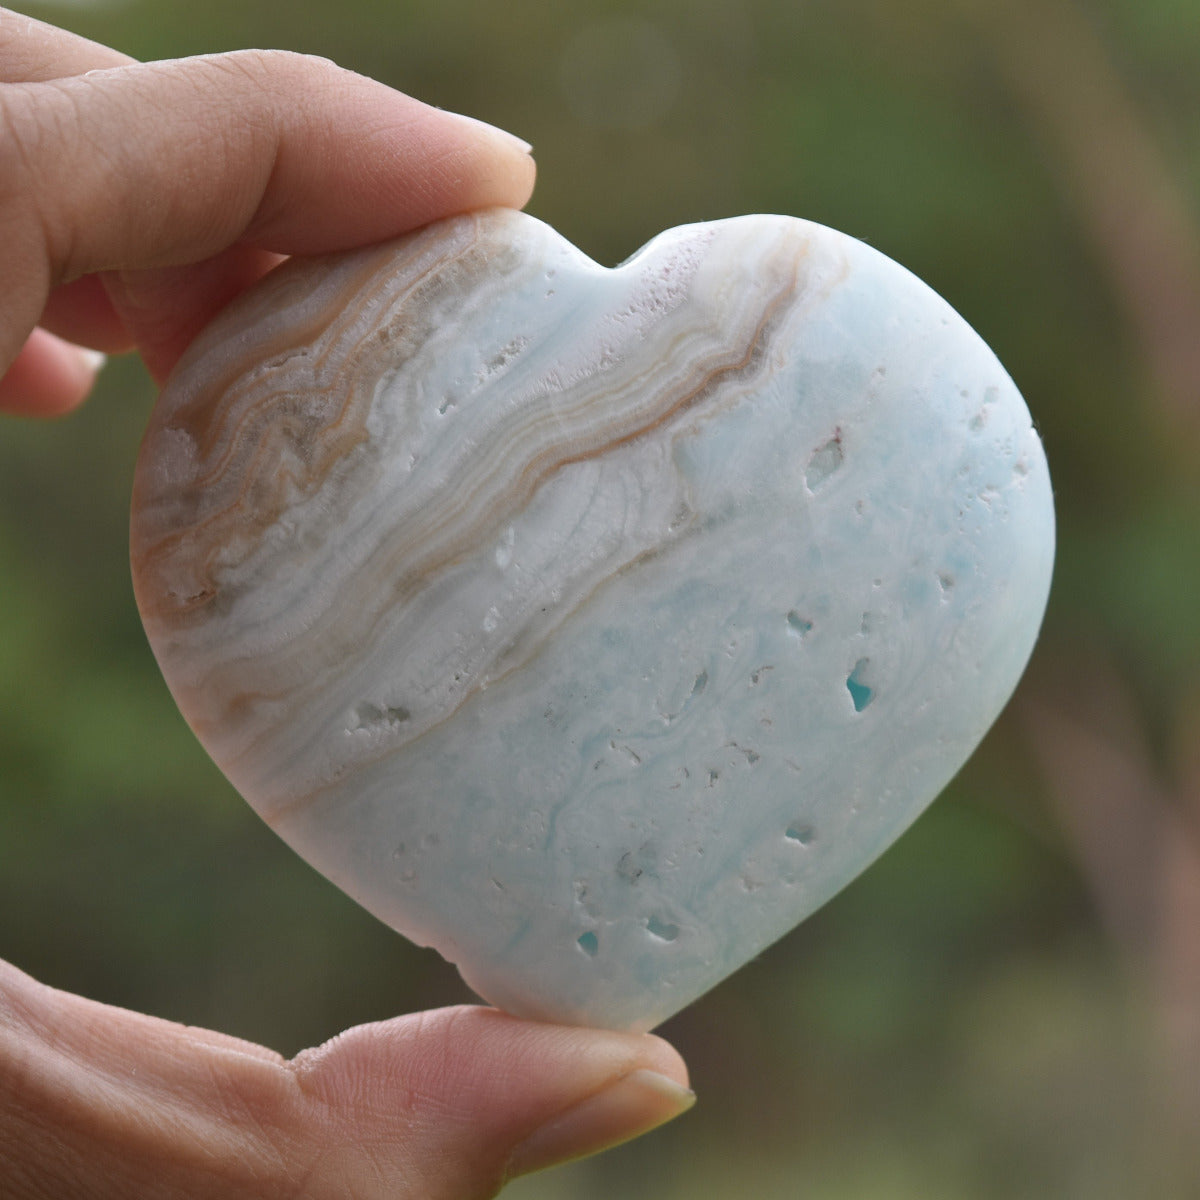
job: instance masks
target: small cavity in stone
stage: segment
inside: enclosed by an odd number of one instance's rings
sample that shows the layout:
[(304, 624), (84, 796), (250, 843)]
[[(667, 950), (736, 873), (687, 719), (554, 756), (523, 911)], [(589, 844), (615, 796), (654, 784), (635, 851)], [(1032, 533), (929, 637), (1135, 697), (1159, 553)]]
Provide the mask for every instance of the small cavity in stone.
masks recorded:
[(617, 865), (617, 872), (618, 876), (630, 883), (635, 883), (644, 873), (644, 867), (636, 862), (632, 851), (623, 854)]
[(874, 697), (874, 690), (864, 682), (862, 677), (869, 664), (869, 659), (863, 658), (857, 662), (847, 679), (846, 684), (854, 705), (855, 711), (861, 713), (872, 701)]
[(593, 931), (588, 931), (578, 936), (577, 943), (581, 950), (590, 957), (596, 957), (599, 947), (598, 935)]
[(808, 633), (812, 630), (813, 626), (812, 622), (804, 618), (795, 610), (791, 610), (787, 614), (786, 620), (789, 628), (789, 632), (799, 638), (803, 638)]
[(844, 460), (841, 433), (839, 429), (833, 436), (813, 453), (806, 468), (805, 483), (810, 491), (814, 491), (841, 467)]
[(659, 917), (651, 917), (647, 922), (647, 930), (654, 937), (660, 940), (670, 942), (678, 938), (680, 931), (678, 926)]
[(787, 839), (801, 846), (809, 846), (815, 841), (816, 832), (812, 825), (805, 823), (798, 822), (789, 826), (784, 833)]
[(409, 721), (411, 717), (410, 711), (402, 706), (382, 706), (369, 702), (362, 702), (355, 708), (355, 716), (359, 723), (358, 729), (367, 729), (385, 724), (394, 727)]

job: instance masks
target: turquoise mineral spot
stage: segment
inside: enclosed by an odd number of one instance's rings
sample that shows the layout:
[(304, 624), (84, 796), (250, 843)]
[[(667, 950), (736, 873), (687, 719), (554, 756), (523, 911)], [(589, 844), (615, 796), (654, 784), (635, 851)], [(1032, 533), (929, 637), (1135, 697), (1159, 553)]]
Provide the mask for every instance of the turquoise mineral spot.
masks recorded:
[(850, 694), (856, 712), (862, 713), (874, 698), (874, 690), (863, 681), (863, 675), (869, 666), (869, 659), (863, 658), (858, 660), (846, 681), (846, 686)]

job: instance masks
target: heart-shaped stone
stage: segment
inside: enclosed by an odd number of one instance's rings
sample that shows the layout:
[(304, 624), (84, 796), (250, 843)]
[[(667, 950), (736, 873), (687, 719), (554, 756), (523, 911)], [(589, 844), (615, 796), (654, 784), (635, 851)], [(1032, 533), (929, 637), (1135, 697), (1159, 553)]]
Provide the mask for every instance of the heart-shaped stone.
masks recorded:
[(151, 643), (180, 708), (217, 763), (261, 815), (308, 860), (393, 928), (449, 957), (481, 996), (519, 1015), (642, 1031), (664, 1020), (791, 928), (871, 862), (927, 805), (968, 756), (1009, 696), (1029, 655), (1049, 591), (1054, 519), (1046, 461), (1023, 402), (994, 356), (948, 305), (897, 264), (843, 234), (787, 217), (748, 217), (667, 231), (616, 270), (602, 269), (536, 219), (494, 210), (448, 220), (382, 247), (283, 266), (220, 316), (191, 349), (155, 407), (138, 465), (131, 532), (136, 592)]

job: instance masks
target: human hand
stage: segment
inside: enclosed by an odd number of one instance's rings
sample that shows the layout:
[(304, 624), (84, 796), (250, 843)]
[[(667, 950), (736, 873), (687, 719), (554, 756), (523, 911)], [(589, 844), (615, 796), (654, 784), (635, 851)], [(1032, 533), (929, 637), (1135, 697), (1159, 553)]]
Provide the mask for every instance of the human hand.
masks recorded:
[(508, 1178), (615, 1145), (677, 1115), (691, 1104), (682, 1061), (661, 1039), (526, 1022), (484, 1007), (458, 1006), (357, 1027), (289, 1061), (253, 1043), (114, 1008), (50, 989), (0, 961), (0, 1193), (8, 1200), (256, 1200), (466, 1200), (492, 1196)]
[[(533, 165), (521, 143), (487, 127), (431, 108), (316, 59), (254, 52), (139, 66), (118, 53), (0, 9), (0, 278), (6, 282), (0, 340), (0, 408), (32, 415), (62, 414), (85, 398), (97, 368), (77, 347), (110, 352), (136, 347), (160, 380), (215, 311), (287, 253), (318, 253), (381, 239), (451, 213), (491, 204), (523, 205), (533, 185)], [(452, 1008), (359, 1027), (288, 1062), (263, 1047), (55, 992), (0, 962), (0, 1192), (6, 1199), (307, 1198), (461, 1200), (493, 1194), (508, 1177), (610, 1146), (675, 1116), (691, 1102), (682, 1060), (658, 1038), (541, 1025), (482, 1008)]]
[(447, 215), (490, 205), (523, 206), (532, 191), (535, 169), (526, 144), (491, 126), (435, 109), (328, 62), (291, 53), (251, 51), (149, 64), (0, 8), (0, 276), (6, 283), (0, 328), (0, 407), (29, 414), (58, 415), (83, 399), (96, 366), (57, 340), (109, 353), (137, 348), (160, 383), (186, 346), (217, 310), (287, 254), (318, 254), (384, 240)]

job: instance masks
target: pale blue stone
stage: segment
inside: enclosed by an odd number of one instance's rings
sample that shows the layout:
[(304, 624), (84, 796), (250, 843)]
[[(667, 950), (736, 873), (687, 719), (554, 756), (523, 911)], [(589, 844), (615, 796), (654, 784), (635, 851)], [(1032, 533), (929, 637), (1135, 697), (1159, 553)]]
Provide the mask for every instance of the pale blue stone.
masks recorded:
[[(446, 279), (428, 294), (363, 306), (373, 323), (392, 311), (428, 318), (429, 327), (389, 360), (358, 324), (343, 336), (376, 380), (363, 441), (312, 484), (205, 584), (224, 597), (202, 620), (169, 614), (163, 597), (208, 595), (179, 574), (138, 566), (139, 595), (152, 641), (178, 700), (220, 765), (285, 839), (376, 915), (453, 960), (482, 997), (519, 1015), (641, 1031), (660, 1023), (789, 930), (858, 874), (909, 825), (962, 765), (1007, 700), (1030, 654), (1048, 593), (1054, 539), (1051, 489), (1041, 445), (1015, 386), (977, 335), (923, 283), (875, 251), (838, 233), (787, 218), (759, 217), (670, 231), (616, 271), (601, 270), (532, 218), (504, 212), (449, 222), (396, 249), (403, 279)], [(238, 310), (194, 352), (164, 397), (140, 464), (134, 556), (206, 518), (199, 443), (178, 412), (204, 401), (204, 383), (244, 354), (250, 410), (263, 372), (275, 395), (325, 386), (295, 354), (260, 369), (272, 336), (306, 304), (346, 306), (345, 280), (367, 260), (360, 254), (305, 287), (305, 274), (252, 317)], [(627, 439), (573, 455), (641, 386), (669, 416)], [(729, 351), (713, 387), (670, 409), (692, 384), (685, 367)], [(451, 547), (408, 586), (408, 564), (441, 544)]]

